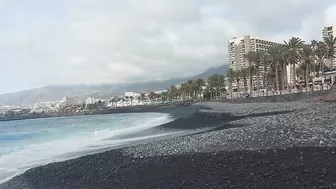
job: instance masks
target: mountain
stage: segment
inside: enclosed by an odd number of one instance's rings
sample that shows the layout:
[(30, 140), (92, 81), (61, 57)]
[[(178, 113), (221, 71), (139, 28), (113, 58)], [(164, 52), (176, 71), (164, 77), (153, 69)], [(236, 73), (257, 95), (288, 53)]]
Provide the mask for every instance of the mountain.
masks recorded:
[(222, 65), (218, 67), (214, 67), (209, 69), (204, 72), (193, 77), (190, 79), (194, 79), (201, 78), (206, 79), (210, 77), (211, 75), (218, 74), (225, 75), (228, 69), (228, 65), (227, 64), (223, 64), (225, 65)]
[(209, 69), (204, 72), (194, 76), (190, 77), (178, 78), (161, 81), (155, 81), (139, 83), (127, 84), (115, 84), (93, 85), (52, 85), (44, 87), (27, 90), (18, 92), (5, 94), (0, 95), (0, 106), (7, 105), (26, 105), (33, 104), (40, 101), (53, 101), (62, 99), (65, 96), (72, 97), (76, 97), (80, 99), (84, 99), (89, 96), (92, 96), (96, 98), (107, 99), (113, 96), (122, 94), (127, 91), (137, 91), (141, 92), (159, 90), (168, 88), (173, 85), (179, 84), (185, 82), (186, 80), (193, 79), (201, 78), (206, 79), (210, 76), (214, 74), (225, 74), (229, 65), (225, 64), (218, 67), (214, 67)]

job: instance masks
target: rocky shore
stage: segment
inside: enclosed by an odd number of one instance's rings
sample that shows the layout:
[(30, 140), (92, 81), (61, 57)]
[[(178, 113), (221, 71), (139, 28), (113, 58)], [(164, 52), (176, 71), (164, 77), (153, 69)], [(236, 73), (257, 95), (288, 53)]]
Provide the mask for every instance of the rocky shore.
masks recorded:
[[(175, 126), (171, 124), (163, 125), (157, 129), (193, 129), (192, 124), (199, 128), (212, 126), (208, 131), (192, 135), (151, 142), (82, 157), (75, 159), (34, 168), (0, 186), (0, 189), (22, 188), (27, 189), (68, 189), (79, 188), (83, 189), (100, 188), (229, 188), (336, 188), (336, 124), (335, 119), (336, 103), (312, 103), (296, 102), (236, 104), (213, 102), (194, 104), (204, 108), (198, 112), (182, 117), (175, 122)], [(212, 125), (204, 124), (208, 120)], [(176, 109), (175, 113), (179, 114)]]

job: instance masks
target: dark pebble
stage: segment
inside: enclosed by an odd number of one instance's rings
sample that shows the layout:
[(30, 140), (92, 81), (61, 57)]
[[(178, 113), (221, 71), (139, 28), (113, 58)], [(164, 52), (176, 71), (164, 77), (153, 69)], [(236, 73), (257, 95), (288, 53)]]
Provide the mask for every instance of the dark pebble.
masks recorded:
[[(330, 155), (330, 151), (335, 149), (308, 147), (306, 148), (289, 148), (286, 150), (277, 150), (276, 153), (282, 156), (276, 156), (274, 150), (269, 150), (261, 152), (246, 151), (226, 152), (217, 152), (216, 155), (212, 154), (202, 153), (187, 155), (177, 155), (154, 157), (132, 158), (129, 156), (124, 156), (120, 150), (115, 150), (98, 154), (91, 155), (75, 159), (34, 168), (21, 175), (14, 178), (8, 182), (0, 185), (0, 189), (72, 189), (76, 188), (87, 189), (134, 188), (245, 188), (298, 188), (331, 187), (336, 181), (336, 161)], [(303, 159), (304, 168), (295, 161), (288, 161), (288, 159), (294, 159), (301, 154), (308, 158)], [(326, 164), (330, 167), (326, 169)]]

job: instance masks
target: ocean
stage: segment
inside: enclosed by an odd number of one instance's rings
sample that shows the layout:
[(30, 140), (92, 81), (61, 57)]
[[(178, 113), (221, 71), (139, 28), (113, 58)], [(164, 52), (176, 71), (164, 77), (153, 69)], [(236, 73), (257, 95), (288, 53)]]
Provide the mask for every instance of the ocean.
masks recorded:
[[(176, 131), (159, 130), (155, 130), (155, 127), (170, 122), (175, 119), (168, 114), (162, 113), (129, 113), (125, 114), (95, 115), (51, 118), (0, 122), (0, 184), (22, 173), (28, 169), (38, 166), (54, 162), (61, 161), (93, 153), (103, 149), (116, 147), (120, 145), (125, 145), (139, 141), (149, 139), (176, 134)], [(140, 136), (136, 134), (142, 132)]]

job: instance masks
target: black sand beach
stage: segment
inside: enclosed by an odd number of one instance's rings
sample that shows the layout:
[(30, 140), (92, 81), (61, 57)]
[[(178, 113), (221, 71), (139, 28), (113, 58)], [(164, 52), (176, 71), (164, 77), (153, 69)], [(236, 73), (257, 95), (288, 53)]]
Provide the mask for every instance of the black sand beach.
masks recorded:
[(207, 132), (169, 139), (150, 142), (82, 157), (64, 162), (54, 163), (32, 169), (1, 185), (0, 189), (22, 188), (27, 189), (72, 189), (79, 188), (83, 189), (126, 188), (336, 188), (336, 126), (335, 119), (336, 103), (312, 103), (294, 102), (272, 103), (228, 104), (214, 103), (201, 103), (180, 109), (170, 110), (171, 114), (180, 116), (175, 121), (161, 126), (156, 129), (178, 129), (209, 128)]

